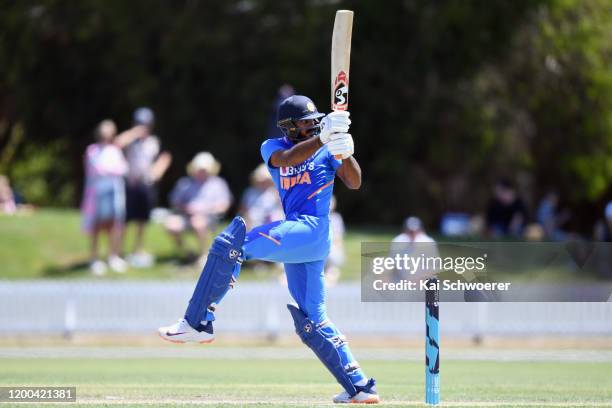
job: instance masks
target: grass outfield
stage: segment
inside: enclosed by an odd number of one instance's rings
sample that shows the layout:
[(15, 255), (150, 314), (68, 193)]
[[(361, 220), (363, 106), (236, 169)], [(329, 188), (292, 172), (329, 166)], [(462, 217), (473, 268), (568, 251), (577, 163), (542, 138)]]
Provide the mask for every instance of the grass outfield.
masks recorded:
[[(8, 358), (0, 360), (0, 385), (77, 386), (77, 403), (62, 406), (153, 406), (166, 407), (204, 405), (219, 407), (252, 405), (277, 407), (330, 405), (330, 397), (340, 390), (331, 377), (316, 360), (260, 360), (246, 361), (207, 359), (95, 359), (19, 359)], [(462, 361), (446, 361), (441, 368), (441, 388), (442, 406), (465, 407), (490, 406), (494, 407), (601, 406), (612, 407), (612, 380), (610, 365), (602, 363), (589, 363)], [(368, 374), (376, 377), (379, 383), (379, 392), (386, 405), (401, 406), (424, 406), (424, 365), (414, 361), (361, 361)]]
[[(0, 259), (2, 263), (0, 270), (0, 279), (88, 279), (92, 278), (88, 268), (88, 255), (89, 239), (80, 229), (80, 215), (77, 210), (41, 209), (29, 215), (7, 216), (0, 215)], [(153, 267), (145, 269), (131, 269), (125, 274), (108, 273), (99, 279), (105, 280), (180, 279), (195, 280), (199, 275), (202, 267), (197, 263), (186, 264), (179, 262), (173, 243), (160, 225), (152, 223), (147, 231), (146, 248), (157, 257), (157, 262)], [(361, 242), (389, 242), (398, 231), (387, 228), (349, 228), (345, 238), (346, 263), (342, 269), (341, 280), (358, 280), (360, 276)], [(525, 270), (524, 278), (532, 282), (537, 274), (539, 280), (569, 280), (577, 278), (570, 268), (555, 270), (547, 268), (541, 270)], [(247, 262), (240, 276), (241, 280), (256, 280), (276, 279), (280, 271), (267, 268), (254, 270), (253, 264)], [(194, 250), (197, 246), (195, 236), (187, 236), (187, 245)], [(125, 248), (130, 248), (133, 237), (133, 230), (128, 230)], [(512, 270), (512, 279), (517, 279), (518, 270)], [(105, 253), (106, 242), (103, 242), (101, 254)], [(584, 280), (590, 276), (580, 276)], [(503, 279), (501, 274), (497, 277)]]
[[(10, 216), (0, 216), (0, 259), (2, 263), (0, 270), (0, 279), (68, 278), (72, 279), (91, 278), (87, 265), (88, 257), (88, 238), (80, 231), (80, 214), (75, 210), (58, 210), (44, 209), (30, 215)], [(110, 272), (100, 279), (165, 279), (178, 278), (193, 279), (199, 275), (199, 267), (178, 265), (172, 241), (159, 225), (152, 224), (147, 233), (146, 244), (149, 251), (156, 255), (158, 262), (154, 267), (147, 269), (132, 269), (127, 274), (119, 275)], [(392, 237), (391, 231), (381, 232), (365, 230), (352, 230), (347, 233), (346, 241), (347, 263), (343, 270), (342, 280), (358, 280), (360, 272), (360, 246), (362, 241), (389, 241)], [(254, 275), (246, 268), (240, 279), (254, 279)], [(133, 231), (128, 231), (128, 239), (126, 248), (130, 248)], [(190, 237), (189, 243), (192, 248), (196, 248), (195, 237)], [(263, 274), (256, 278), (265, 278), (270, 276)]]

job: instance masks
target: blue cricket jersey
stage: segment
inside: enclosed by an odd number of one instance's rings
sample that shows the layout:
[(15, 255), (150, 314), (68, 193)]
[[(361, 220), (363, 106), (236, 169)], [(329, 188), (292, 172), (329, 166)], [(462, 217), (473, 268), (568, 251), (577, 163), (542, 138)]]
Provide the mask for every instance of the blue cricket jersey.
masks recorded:
[(287, 218), (297, 215), (308, 215), (321, 217), (329, 215), (330, 202), (333, 192), (333, 186), (336, 170), (341, 165), (341, 161), (337, 160), (329, 152), (327, 146), (323, 146), (313, 155), (301, 164), (291, 167), (273, 167), (269, 162), (271, 156), (275, 151), (290, 149), (294, 144), (284, 136), (283, 138), (268, 139), (261, 145), (261, 155), (268, 168), (276, 187), (279, 192), (285, 214)]

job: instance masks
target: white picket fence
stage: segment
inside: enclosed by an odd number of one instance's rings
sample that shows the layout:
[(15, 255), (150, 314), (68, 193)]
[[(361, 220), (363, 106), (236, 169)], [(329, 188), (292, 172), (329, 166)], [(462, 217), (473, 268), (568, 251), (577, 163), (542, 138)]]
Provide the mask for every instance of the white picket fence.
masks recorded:
[[(58, 334), (63, 333), (103, 333), (108, 332), (145, 333), (154, 331), (158, 326), (170, 323), (182, 316), (194, 284), (190, 281), (146, 282), (36, 281), (14, 282), (0, 281), (0, 336), (30, 333)], [(612, 335), (612, 303), (442, 303), (441, 308), (441, 326), (445, 336), (530, 335), (592, 336)], [(424, 323), (424, 305), (420, 303), (361, 303), (360, 298), (360, 285), (356, 283), (339, 285), (328, 291), (328, 311), (330, 318), (351, 335), (422, 335)], [(287, 289), (274, 282), (264, 283), (241, 282), (226, 298), (218, 309), (217, 330), (246, 335), (284, 335), (293, 332), (293, 324), (284, 304), (291, 301)]]

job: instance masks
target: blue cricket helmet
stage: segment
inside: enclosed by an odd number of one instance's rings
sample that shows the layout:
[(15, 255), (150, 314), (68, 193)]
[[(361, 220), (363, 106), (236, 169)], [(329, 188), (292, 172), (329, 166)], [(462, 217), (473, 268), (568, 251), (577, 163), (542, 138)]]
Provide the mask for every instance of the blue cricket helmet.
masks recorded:
[[(300, 136), (300, 130), (306, 130), (309, 136), (318, 133), (319, 129), (318, 121), (325, 115), (319, 112), (311, 99), (302, 95), (294, 95), (285, 99), (279, 106), (277, 114), (277, 125), (290, 140), (295, 142), (305, 139)], [(299, 120), (315, 120), (314, 125), (307, 128), (299, 128), (295, 122)]]

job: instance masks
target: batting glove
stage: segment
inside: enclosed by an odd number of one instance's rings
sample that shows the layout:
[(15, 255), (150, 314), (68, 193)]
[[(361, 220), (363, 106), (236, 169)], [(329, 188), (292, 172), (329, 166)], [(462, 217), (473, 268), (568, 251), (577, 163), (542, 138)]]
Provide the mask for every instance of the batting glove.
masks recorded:
[(337, 158), (345, 159), (353, 155), (354, 151), (354, 143), (351, 134), (345, 133), (334, 133), (330, 136), (330, 140), (327, 145), (329, 152)]
[(319, 136), (322, 144), (327, 144), (331, 139), (331, 135), (334, 133), (344, 133), (348, 132), (351, 121), (349, 118), (350, 115), (348, 111), (333, 111), (323, 118), (320, 125), (321, 130)]

